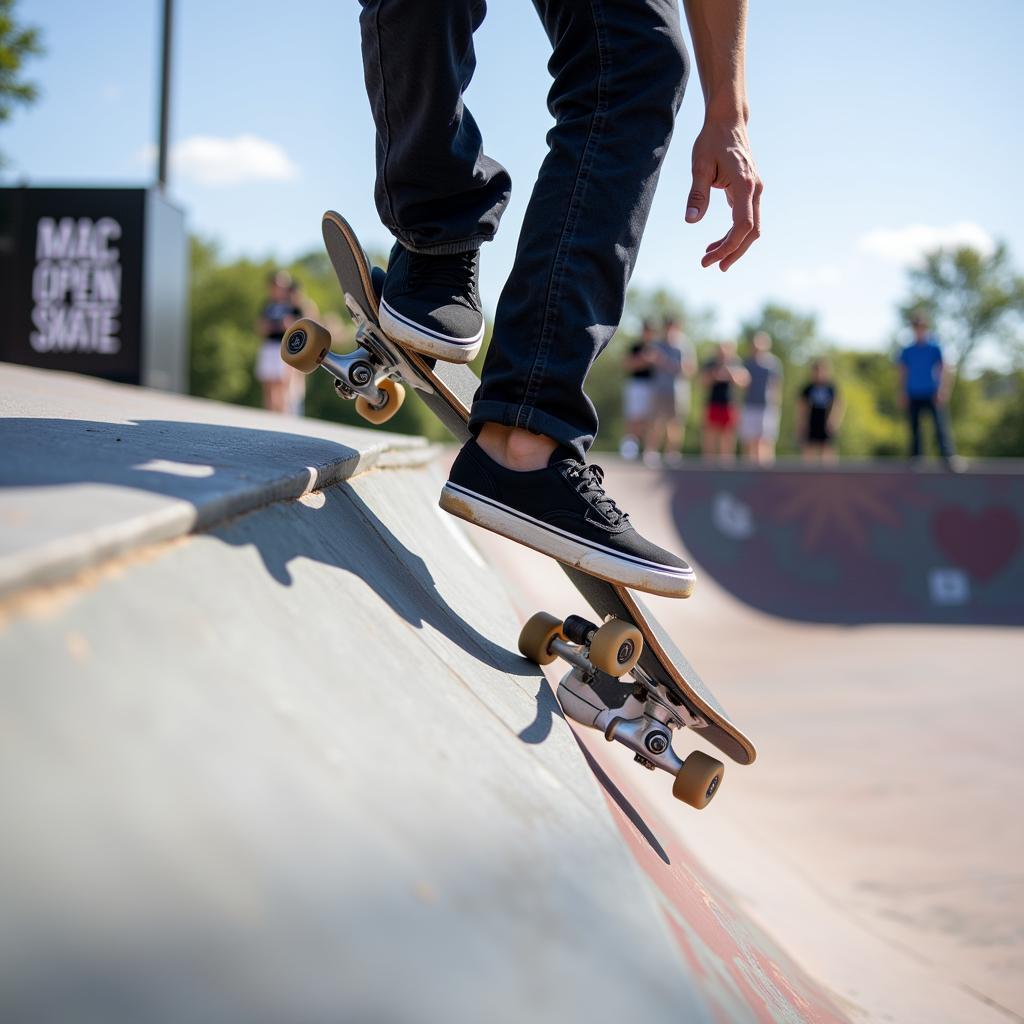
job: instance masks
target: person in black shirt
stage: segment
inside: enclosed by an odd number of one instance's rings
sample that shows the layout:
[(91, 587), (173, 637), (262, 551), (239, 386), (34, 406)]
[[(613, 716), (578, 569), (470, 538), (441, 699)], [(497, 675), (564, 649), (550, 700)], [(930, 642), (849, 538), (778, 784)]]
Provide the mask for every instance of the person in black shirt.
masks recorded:
[(811, 380), (800, 392), (799, 427), (798, 434), (804, 461), (835, 462), (837, 458), (835, 440), (843, 413), (843, 404), (835, 384), (830, 378), (829, 364), (823, 359), (816, 359), (811, 366)]

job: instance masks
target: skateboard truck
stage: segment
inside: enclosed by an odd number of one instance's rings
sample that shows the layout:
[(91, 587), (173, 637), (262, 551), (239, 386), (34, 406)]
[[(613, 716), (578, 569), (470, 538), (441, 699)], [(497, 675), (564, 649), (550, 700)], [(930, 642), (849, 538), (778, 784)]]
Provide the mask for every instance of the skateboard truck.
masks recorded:
[(308, 375), (321, 367), (333, 376), (336, 391), (341, 398), (355, 400), (357, 413), (370, 423), (381, 424), (391, 419), (403, 404), (406, 392), (403, 379), (421, 391), (432, 392), (431, 386), (393, 347), (382, 343), (378, 338), (373, 323), (352, 296), (346, 292), (346, 306), (356, 326), (356, 348), (349, 353), (337, 354), (331, 351), (332, 339), (328, 329), (312, 318), (301, 318), (286, 331), (281, 344), (281, 357), (288, 365)]
[(281, 356), (284, 362), (303, 373), (309, 374), (321, 367), (333, 376), (336, 390), (341, 397), (355, 400), (357, 413), (369, 422), (379, 424), (390, 420), (404, 403), (405, 387), (392, 377), (398, 369), (389, 363), (375, 347), (368, 343), (365, 325), (360, 324), (357, 333), (357, 347), (350, 353), (336, 354), (331, 351), (332, 338), (327, 328), (310, 318), (302, 318), (289, 327), (282, 339)]
[[(541, 666), (560, 658), (571, 666), (557, 688), (558, 699), (567, 716), (585, 727), (602, 730), (607, 740), (619, 742), (634, 753), (634, 759), (649, 770), (662, 769), (674, 777), (673, 796), (696, 808), (704, 808), (716, 794), (724, 773), (723, 763), (697, 750), (682, 760), (671, 747), (674, 730), (681, 727), (704, 728), (707, 721), (690, 711), (665, 687), (658, 684), (637, 664), (644, 650), (643, 634), (637, 626), (612, 617), (599, 626), (577, 615), (562, 619), (543, 611), (533, 616), (522, 629), (519, 640), (520, 653)], [(621, 680), (630, 673), (633, 681)]]

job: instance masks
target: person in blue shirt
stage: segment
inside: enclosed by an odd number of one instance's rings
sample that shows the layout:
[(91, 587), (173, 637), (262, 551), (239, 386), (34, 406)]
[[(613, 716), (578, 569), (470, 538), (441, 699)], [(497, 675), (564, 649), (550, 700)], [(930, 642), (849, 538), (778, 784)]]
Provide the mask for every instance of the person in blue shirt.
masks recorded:
[(954, 455), (952, 442), (945, 414), (949, 376), (945, 366), (940, 345), (929, 329), (928, 321), (919, 314), (912, 319), (913, 341), (902, 349), (898, 359), (901, 377), (901, 403), (908, 413), (911, 435), (911, 458), (916, 461), (923, 454), (920, 424), (922, 413), (927, 413), (933, 420), (939, 452), (948, 466), (952, 466)]

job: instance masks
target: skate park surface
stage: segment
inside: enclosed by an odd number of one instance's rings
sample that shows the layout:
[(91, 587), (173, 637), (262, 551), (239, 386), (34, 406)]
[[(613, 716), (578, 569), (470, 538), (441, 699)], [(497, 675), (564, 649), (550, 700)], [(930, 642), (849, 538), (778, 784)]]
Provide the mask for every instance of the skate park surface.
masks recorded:
[[(370, 1020), (1001, 1021), (1022, 1019), (1021, 882), (1020, 628), (958, 619), (850, 625), (770, 616), (717, 584), (696, 555), (700, 586), (689, 602), (652, 601), (656, 612), (760, 750), (754, 766), (728, 765), (722, 791), (702, 813), (672, 801), (669, 776), (644, 772), (621, 747), (567, 725), (547, 677), (515, 652), (519, 626), (532, 611), (587, 612), (552, 562), (452, 521), (435, 507), (446, 457), (416, 439), (284, 417), (62, 375), (0, 366), (0, 686), (0, 807), (7, 827), (0, 851), (0, 1017), (6, 1020)], [(614, 466), (608, 484), (652, 536), (677, 547), (702, 507), (686, 475)], [(730, 523), (756, 504), (725, 471), (702, 478), (709, 497), (731, 493)], [(684, 732), (676, 741), (683, 755), (702, 741)]]

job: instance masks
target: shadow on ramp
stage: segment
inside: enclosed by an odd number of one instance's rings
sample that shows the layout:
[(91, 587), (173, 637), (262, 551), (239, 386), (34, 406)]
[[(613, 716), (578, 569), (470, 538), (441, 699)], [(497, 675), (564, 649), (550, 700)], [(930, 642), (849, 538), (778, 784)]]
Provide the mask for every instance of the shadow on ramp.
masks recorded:
[[(291, 565), (302, 558), (356, 575), (380, 597), (394, 614), (416, 630), (428, 625), (486, 666), (514, 676), (537, 676), (538, 669), (521, 656), (499, 645), (474, 628), (443, 598), (425, 561), (401, 541), (369, 507), (349, 483), (340, 483), (305, 499), (263, 509), (213, 529), (207, 534), (235, 547), (251, 546), (258, 554), (268, 574), (284, 588), (293, 585)], [(552, 695), (545, 728), (541, 717), (524, 738), (528, 742), (540, 742), (550, 730), (550, 714), (556, 706)], [(340, 617), (346, 613), (344, 605), (332, 611)]]
[[(224, 509), (230, 499), (265, 483), (297, 477), (296, 467), (339, 467), (340, 476), (357, 469), (359, 450), (324, 438), (269, 430), (172, 420), (147, 420), (118, 424), (85, 420), (11, 418), (0, 421), (0, 488), (60, 488), (80, 484), (98, 484), (186, 501), (195, 508), (197, 526), (210, 526), (206, 534), (236, 546), (253, 545), (270, 576), (283, 587), (292, 585), (290, 564), (298, 558), (312, 559), (360, 577), (387, 601), (392, 610), (415, 629), (429, 625), (489, 667), (517, 676), (535, 675), (537, 670), (517, 654), (495, 644), (458, 615), (443, 599), (424, 560), (396, 537), (347, 482), (336, 483), (308, 499), (277, 508), (271, 503), (222, 523)], [(538, 720), (523, 738), (527, 742), (541, 742), (550, 730), (550, 718), (557, 706), (552, 695), (548, 707), (538, 708)], [(89, 501), (88, 496), (50, 491), (49, 502)], [(268, 529), (267, 517), (277, 518), (277, 529)], [(63, 509), (60, 516), (73, 520), (74, 510)], [(376, 539), (371, 553), (367, 538)]]

